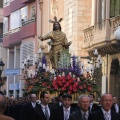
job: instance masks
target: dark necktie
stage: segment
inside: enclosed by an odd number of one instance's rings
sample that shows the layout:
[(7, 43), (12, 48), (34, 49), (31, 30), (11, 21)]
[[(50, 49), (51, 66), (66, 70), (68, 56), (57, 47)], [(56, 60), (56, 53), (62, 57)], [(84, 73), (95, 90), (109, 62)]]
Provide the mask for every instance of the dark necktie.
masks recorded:
[(64, 117), (65, 115), (64, 120), (68, 120), (68, 110), (66, 108), (65, 113), (65, 114)]
[(49, 115), (47, 107), (45, 107), (45, 115), (47, 119), (48, 120), (49, 120)]
[(83, 115), (83, 120), (86, 120), (86, 116), (85, 118), (86, 114), (85, 112)]

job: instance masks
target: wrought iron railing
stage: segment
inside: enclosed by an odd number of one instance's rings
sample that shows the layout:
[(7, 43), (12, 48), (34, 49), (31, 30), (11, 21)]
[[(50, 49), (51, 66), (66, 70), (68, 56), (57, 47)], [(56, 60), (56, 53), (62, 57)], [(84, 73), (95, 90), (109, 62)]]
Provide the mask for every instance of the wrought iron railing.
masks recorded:
[(36, 18), (37, 17), (32, 17), (31, 19), (24, 21), (23, 19), (22, 24), (22, 26), (29, 24), (33, 22), (35, 22)]

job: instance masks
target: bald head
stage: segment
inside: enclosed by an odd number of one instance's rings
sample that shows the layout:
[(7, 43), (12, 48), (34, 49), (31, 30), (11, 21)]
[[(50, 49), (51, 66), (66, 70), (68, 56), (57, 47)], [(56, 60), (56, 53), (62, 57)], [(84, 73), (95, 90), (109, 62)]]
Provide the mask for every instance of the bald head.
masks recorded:
[(101, 100), (102, 100), (107, 97), (109, 97), (113, 99), (113, 96), (110, 94), (105, 93), (105, 94), (102, 95)]
[(113, 102), (113, 98), (111, 94), (106, 94), (102, 95), (100, 102), (102, 106), (105, 111), (109, 111), (111, 109)]
[(3, 113), (5, 109), (6, 103), (5, 97), (4, 96), (0, 94), (0, 113)]

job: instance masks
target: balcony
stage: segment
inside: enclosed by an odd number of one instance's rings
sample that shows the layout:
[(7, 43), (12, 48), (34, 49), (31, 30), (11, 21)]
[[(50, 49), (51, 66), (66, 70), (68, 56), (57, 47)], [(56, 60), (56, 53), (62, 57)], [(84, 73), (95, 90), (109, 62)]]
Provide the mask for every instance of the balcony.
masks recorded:
[(20, 27), (13, 29), (9, 31), (9, 35), (10, 39), (9, 44), (12, 45), (16, 44), (21, 43), (21, 27)]
[(11, 12), (10, 9), (10, 1), (9, 4), (5, 5), (3, 9), (4, 9), (4, 16), (9, 16)]
[(10, 8), (11, 12), (13, 12), (25, 6), (26, 5), (22, 4), (20, 0), (13, 0), (10, 4)]
[(116, 46), (116, 41), (114, 35), (114, 31), (116, 30), (120, 23), (120, 16), (115, 17), (110, 19), (107, 19), (95, 24), (95, 25), (88, 28), (84, 30), (84, 45), (83, 49), (87, 50), (89, 53), (89, 54), (93, 55), (93, 51), (96, 47), (98, 50), (102, 55), (107, 54), (114, 54), (119, 52), (118, 48)]
[(32, 36), (36, 34), (36, 21), (35, 23), (36, 19), (37, 18), (33, 17), (32, 18), (26, 21), (24, 21), (22, 22), (21, 33), (21, 37), (22, 39), (27, 37)]
[(3, 34), (3, 47), (9, 47), (9, 38), (10, 40), (9, 36), (9, 32), (7, 32)]
[(5, 3), (4, 6), (4, 16), (9, 16), (10, 14), (11, 13), (25, 6), (25, 4), (22, 4), (20, 0), (12, 0), (10, 1)]
[(22, 40), (23, 39), (28, 37), (33, 36), (36, 34), (36, 19), (37, 18), (33, 17), (32, 18), (26, 21), (23, 21), (22, 23), (22, 27), (20, 27), (13, 29), (8, 32), (3, 34), (3, 45), (4, 47), (8, 47), (12, 46), (16, 44), (20, 44)]
[(34, 1), (36, 0), (21, 0), (21, 3), (24, 4), (29, 3)]
[(13, 29), (8, 32), (3, 34), (3, 45), (4, 47), (8, 47), (13, 45), (21, 43), (21, 28), (20, 27), (18, 28)]
[(3, 10), (4, 9), (0, 8), (0, 23), (4, 22), (3, 21)]

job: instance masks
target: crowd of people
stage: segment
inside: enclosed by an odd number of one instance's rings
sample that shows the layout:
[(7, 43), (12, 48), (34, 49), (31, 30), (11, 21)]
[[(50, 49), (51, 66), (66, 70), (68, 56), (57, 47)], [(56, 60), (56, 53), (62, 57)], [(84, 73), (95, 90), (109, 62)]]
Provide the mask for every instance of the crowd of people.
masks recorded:
[(118, 103), (117, 98), (113, 96), (110, 94), (103, 94), (99, 100), (99, 103), (94, 103), (94, 96), (93, 94), (85, 95), (80, 95), (78, 98), (78, 103), (74, 104), (72, 102), (72, 97), (70, 94), (66, 94), (60, 93), (58, 97), (53, 97), (52, 100), (50, 99), (50, 95), (49, 93), (44, 91), (45, 92), (41, 92), (40, 96), (40, 100), (37, 100), (37, 98), (36, 94), (32, 94), (28, 97), (16, 99), (12, 100), (14, 99), (5, 98), (5, 96), (1, 94), (0, 95), (0, 120), (120, 120), (120, 107)]

